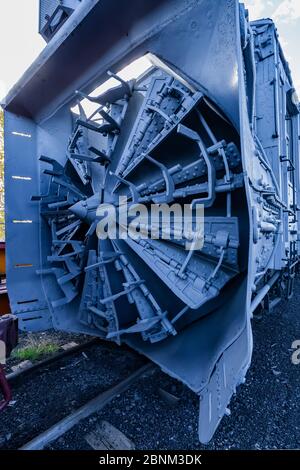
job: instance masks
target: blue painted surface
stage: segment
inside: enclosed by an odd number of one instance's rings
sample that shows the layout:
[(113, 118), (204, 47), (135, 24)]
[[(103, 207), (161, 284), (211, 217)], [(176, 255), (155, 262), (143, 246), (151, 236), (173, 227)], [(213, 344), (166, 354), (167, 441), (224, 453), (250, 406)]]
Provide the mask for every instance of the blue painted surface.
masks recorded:
[[(42, 54), (7, 97), (5, 109), (7, 265), (8, 289), (13, 311), (19, 316), (22, 329), (41, 330), (53, 326), (58, 329), (87, 333), (119, 342), (125, 341), (160, 365), (163, 370), (182, 381), (200, 396), (199, 438), (203, 443), (210, 440), (237, 386), (243, 381), (251, 361), (252, 347), (251, 319), (254, 307), (264, 300), (265, 307), (277, 296), (291, 296), (295, 267), (298, 261), (299, 153), (299, 110), (290, 73), (279, 42), (274, 24), (268, 19), (249, 24), (244, 8), (235, 0), (210, 1), (206, 0), (132, 2), (129, 10), (125, 1), (82, 1), (55, 34)], [(169, 242), (158, 240), (99, 241), (96, 235), (98, 205), (114, 202), (117, 209), (119, 195), (132, 197), (132, 202), (155, 203), (205, 203), (205, 241), (203, 250), (188, 256), (183, 240)], [(71, 108), (107, 78), (107, 69), (115, 72), (145, 53), (152, 61), (153, 67), (135, 81), (125, 82), (120, 79), (116, 87), (95, 99), (99, 106), (97, 115), (89, 117), (81, 107), (80, 117), (71, 112)]]

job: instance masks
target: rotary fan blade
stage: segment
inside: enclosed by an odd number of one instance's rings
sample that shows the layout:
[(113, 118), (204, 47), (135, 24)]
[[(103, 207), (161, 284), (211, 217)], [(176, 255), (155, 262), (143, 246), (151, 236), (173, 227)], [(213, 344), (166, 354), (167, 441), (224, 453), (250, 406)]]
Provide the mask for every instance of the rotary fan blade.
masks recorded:
[[(99, 104), (99, 108), (88, 118), (79, 101), (80, 116), (75, 120), (67, 151), (68, 158), (65, 166), (47, 158), (42, 161), (53, 166), (45, 172), (51, 177), (48, 195), (40, 197), (42, 213), (51, 227), (52, 249), (47, 259), (49, 264), (39, 271), (43, 275), (54, 274), (64, 297), (52, 300), (53, 308), (77, 301), (79, 321), (102, 336), (120, 342), (123, 336), (140, 334), (145, 341), (157, 342), (177, 333), (177, 326), (205, 315), (224, 287), (242, 272), (239, 261), (240, 233), (237, 214), (233, 213), (234, 203), (243, 187), (243, 178), (238, 135), (225, 117), (211, 105), (201, 91), (196, 91), (164, 71), (155, 68), (136, 83), (125, 84), (94, 99), (78, 91), (77, 95)], [(120, 221), (120, 215), (124, 208), (124, 197), (129, 209), (142, 203), (151, 212), (151, 205), (176, 203), (181, 209), (181, 226), (184, 227), (184, 207), (202, 204), (207, 208), (203, 224), (203, 245), (201, 249), (188, 249), (195, 240), (187, 238), (183, 230), (179, 234), (160, 223), (156, 226), (150, 215), (139, 228), (146, 237), (123, 237), (127, 229)], [(97, 240), (98, 226), (110, 206), (116, 212), (116, 237)], [(156, 239), (151, 239), (151, 230), (156, 227), (157, 231)], [(197, 226), (195, 214), (191, 219), (192, 227)], [(171, 235), (167, 241), (165, 236), (167, 232)]]

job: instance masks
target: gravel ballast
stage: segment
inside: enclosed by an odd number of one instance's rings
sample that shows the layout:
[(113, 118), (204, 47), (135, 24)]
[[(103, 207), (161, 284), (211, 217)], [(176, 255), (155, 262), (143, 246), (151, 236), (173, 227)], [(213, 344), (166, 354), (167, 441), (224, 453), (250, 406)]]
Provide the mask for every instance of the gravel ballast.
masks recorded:
[(145, 362), (144, 358), (133, 352), (126, 350), (121, 355), (119, 350), (115, 345), (108, 343), (103, 343), (87, 348), (84, 352), (80, 352), (55, 362), (47, 367), (27, 375), (13, 387), (13, 401), (10, 406), (6, 408), (0, 417), (0, 449), (16, 449), (60, 420), (99, 394), (127, 377)]
[[(292, 363), (292, 343), (300, 337), (300, 283), (299, 278), (296, 283), (294, 297), (288, 302), (283, 300), (273, 313), (264, 315), (261, 320), (253, 322), (254, 348), (252, 363), (247, 375), (246, 383), (239, 388), (237, 394), (230, 403), (231, 416), (224, 417), (211, 443), (207, 447), (199, 444), (197, 433), (198, 421), (198, 398), (184, 386), (158, 370), (139, 381), (101, 412), (86, 420), (50, 446), (51, 449), (90, 449), (85, 439), (86, 435), (96, 429), (98, 424), (104, 419), (124, 433), (135, 445), (136, 449), (149, 450), (214, 450), (300, 449), (300, 366)], [(158, 388), (163, 388), (181, 399), (171, 407), (161, 396)]]
[[(207, 446), (200, 445), (197, 437), (198, 413), (198, 397), (182, 385), (157, 369), (147, 374), (100, 412), (85, 420), (51, 445), (49, 449), (91, 449), (85, 438), (88, 433), (94, 431), (102, 420), (107, 421), (125, 434), (134, 444), (136, 449), (148, 450), (253, 449), (300, 449), (300, 366), (292, 363), (292, 343), (300, 338), (300, 282), (297, 278), (294, 297), (289, 302), (283, 301), (273, 313), (263, 315), (262, 319), (253, 321), (254, 343), (253, 359), (245, 385), (241, 386), (230, 404), (231, 415), (223, 419), (211, 443)], [(141, 357), (126, 350), (120, 354), (120, 350), (112, 345), (94, 346), (87, 351), (87, 360), (81, 353), (68, 359), (49, 374), (45, 371), (34, 377), (27, 377), (14, 393), (15, 404), (3, 413), (0, 420), (0, 448), (17, 448), (104, 390), (127, 376), (144, 362)], [(180, 399), (172, 404), (166, 401), (159, 390), (161, 387)]]

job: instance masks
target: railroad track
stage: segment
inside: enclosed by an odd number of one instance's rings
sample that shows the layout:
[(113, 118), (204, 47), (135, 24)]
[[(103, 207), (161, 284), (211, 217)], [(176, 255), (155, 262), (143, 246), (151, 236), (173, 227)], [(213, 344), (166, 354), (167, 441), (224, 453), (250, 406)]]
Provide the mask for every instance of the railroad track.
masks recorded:
[(82, 343), (72, 347), (68, 349), (55, 354), (48, 358), (31, 365), (31, 366), (12, 372), (6, 375), (8, 382), (12, 384), (26, 376), (51, 365), (67, 357), (74, 355), (87, 349), (95, 345), (100, 343), (101, 340), (97, 338), (93, 338), (93, 339)]
[[(78, 403), (72, 411), (65, 404), (60, 414), (56, 414), (51, 423), (48, 419), (40, 424), (41, 418), (39, 413), (35, 413), (34, 422), (30, 421), (31, 410), (27, 411), (26, 407), (19, 409), (16, 405), (7, 409), (0, 417), (0, 449), (35, 448), (30, 446), (41, 444), (41, 435), (45, 446), (55, 450), (68, 449), (87, 450), (87, 445), (85, 436), (96, 428), (101, 420), (105, 420), (123, 432), (133, 441), (137, 449), (203, 449), (197, 438), (198, 398), (191, 392), (177, 383), (174, 390), (174, 381), (157, 369), (154, 374), (138, 375), (131, 385), (125, 388), (120, 397), (116, 396), (104, 402), (103, 393), (128, 378), (144, 364), (136, 364), (136, 356), (132, 353), (133, 358), (131, 370), (127, 371), (121, 380), (117, 375), (105, 381), (105, 387), (98, 391), (94, 390), (86, 397), (86, 390), (80, 392), (87, 401)], [(211, 450), (246, 449), (282, 448), (293, 449), (299, 437), (297, 433), (300, 391), (297, 366), (292, 364), (289, 350), (291, 343), (300, 327), (299, 312), (300, 284), (297, 280), (294, 299), (289, 303), (285, 302), (274, 310), (273, 315), (264, 315), (261, 321), (255, 323), (254, 333), (255, 337), (254, 367), (249, 371), (248, 386), (242, 389), (231, 410), (231, 417), (226, 419), (210, 446), (205, 448)], [(112, 369), (121, 357), (125, 355), (124, 364), (130, 359), (125, 348), (114, 348), (113, 344), (101, 342), (87, 353), (91, 359), (85, 360), (79, 352), (77, 356), (71, 355), (63, 360), (62, 364), (78, 361), (79, 355), (86, 366), (92, 363), (83, 380), (94, 374), (97, 381), (103, 380), (103, 363), (107, 361), (107, 368)], [(46, 371), (37, 377), (38, 369), (31, 374), (20, 377), (15, 390), (15, 399), (19, 401), (18, 390), (30, 388), (24, 397), (28, 400), (27, 407), (34, 406), (33, 412), (40, 406), (31, 395), (34, 388), (31, 383), (40, 385), (44, 378), (48, 388), (51, 388), (51, 377), (55, 371)], [(104, 409), (90, 418), (84, 419), (84, 414), (76, 413), (97, 396)], [(172, 407), (159, 397), (158, 390), (159, 386), (180, 398), (179, 402)], [(262, 397), (267, 401), (271, 393), (275, 399), (264, 410), (268, 433), (265, 427), (261, 429)], [(57, 426), (64, 422), (66, 417), (72, 426), (61, 439), (57, 438)], [(105, 349), (115, 351), (117, 361), (112, 362), (107, 355), (100, 357), (98, 352)], [(17, 429), (18, 436), (13, 436), (10, 441), (1, 445), (1, 438)], [(63, 369), (60, 377), (80, 366)], [(270, 356), (277, 367), (276, 373), (270, 366)], [(80, 416), (81, 422), (72, 421), (75, 413)], [(56, 411), (49, 404), (45, 410)], [(131, 403), (135, 403), (132, 408), (126, 409)], [(95, 372), (97, 368), (101, 369), (97, 376)], [(66, 397), (70, 391), (66, 389), (64, 393)], [(270, 350), (271, 356), (263, 353)], [(295, 430), (294, 434), (289, 433), (291, 429)], [(57, 362), (51, 366), (57, 368)], [(43, 393), (43, 384), (39, 394)], [(64, 388), (67, 382), (62, 381)], [(22, 429), (23, 418), (25, 423)]]
[(42, 450), (47, 446), (66, 433), (82, 420), (87, 418), (94, 413), (98, 412), (101, 410), (114, 399), (124, 392), (135, 382), (147, 372), (148, 372), (156, 367), (152, 363), (148, 363), (134, 372), (128, 377), (104, 392), (101, 393), (96, 397), (63, 419), (59, 421), (54, 425), (19, 448), (22, 450)]
[[(97, 339), (94, 339), (57, 354), (28, 368), (8, 374), (7, 378), (13, 389), (13, 401), (1, 415), (0, 424), (0, 449), (42, 449), (71, 429), (83, 419), (100, 410), (127, 389), (154, 365), (145, 363), (145, 359), (133, 352), (127, 348), (120, 348)], [(10, 437), (8, 441), (3, 442), (2, 435)]]

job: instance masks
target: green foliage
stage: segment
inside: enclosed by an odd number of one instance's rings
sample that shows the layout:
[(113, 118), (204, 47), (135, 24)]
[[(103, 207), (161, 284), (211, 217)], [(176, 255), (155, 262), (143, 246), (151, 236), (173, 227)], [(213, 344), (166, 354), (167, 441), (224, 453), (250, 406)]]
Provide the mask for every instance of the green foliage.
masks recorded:
[(12, 357), (23, 361), (27, 360), (34, 361), (46, 356), (53, 354), (57, 352), (59, 348), (59, 346), (55, 344), (40, 344), (38, 345), (30, 345), (20, 349), (16, 349), (12, 354)]

